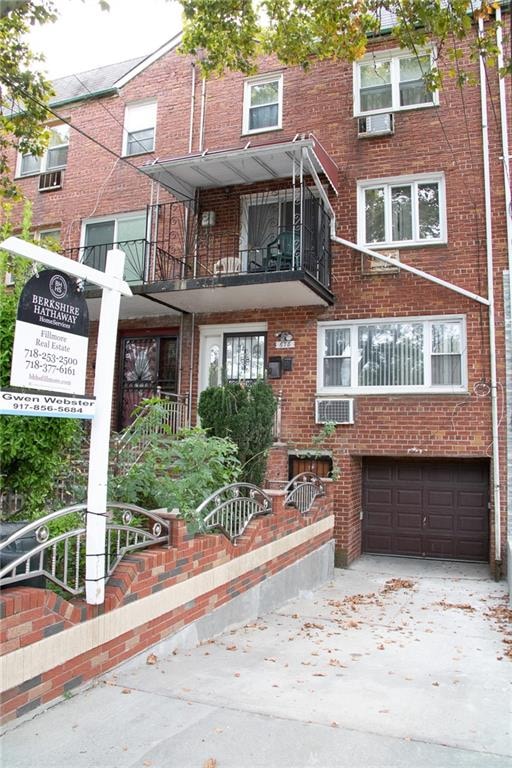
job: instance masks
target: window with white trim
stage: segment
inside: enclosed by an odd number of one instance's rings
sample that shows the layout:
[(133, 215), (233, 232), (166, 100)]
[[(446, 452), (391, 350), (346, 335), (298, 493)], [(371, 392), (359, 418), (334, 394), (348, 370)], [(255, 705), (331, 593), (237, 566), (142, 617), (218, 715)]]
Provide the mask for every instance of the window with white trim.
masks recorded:
[(254, 78), (244, 82), (243, 130), (243, 134), (261, 132), (282, 128), (282, 108), (283, 78), (282, 74)]
[(358, 238), (360, 244), (395, 246), (420, 245), (446, 242), (445, 188), (443, 174), (424, 174), (417, 176), (365, 181), (358, 184)]
[(125, 109), (125, 115), (123, 137), (123, 155), (130, 156), (154, 151), (155, 145), (155, 138), (157, 107), (156, 101), (128, 104)]
[(339, 322), (318, 324), (318, 391), (322, 394), (336, 393), (377, 394), (427, 392), (463, 392), (467, 386), (465, 343), (465, 322), (462, 316), (443, 316), (432, 318), (407, 318), (403, 319), (363, 320), (352, 323)]
[(244, 323), (238, 325), (202, 326), (200, 332), (200, 357), (199, 388), (200, 392), (210, 386), (219, 386), (224, 381), (235, 382), (242, 381), (248, 384), (265, 377), (267, 356), (267, 339), (266, 324), (258, 324)]
[(18, 176), (28, 176), (62, 169), (66, 167), (67, 161), (69, 142), (69, 126), (66, 124), (56, 124), (48, 126), (48, 130), (50, 134), (49, 143), (47, 149), (41, 157), (36, 156), (29, 153), (19, 155)]
[(428, 90), (424, 78), (432, 71), (432, 53), (413, 54), (401, 51), (392, 53), (386, 52), (369, 55), (355, 65), (354, 78), (355, 82), (354, 95), (355, 114), (360, 115), (433, 106), (438, 103), (438, 94)]

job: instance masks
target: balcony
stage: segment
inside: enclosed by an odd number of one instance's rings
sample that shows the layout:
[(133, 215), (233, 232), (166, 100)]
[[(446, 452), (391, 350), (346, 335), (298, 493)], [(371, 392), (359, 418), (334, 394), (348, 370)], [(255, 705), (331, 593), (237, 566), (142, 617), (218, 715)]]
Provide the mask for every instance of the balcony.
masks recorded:
[[(181, 198), (175, 202), (147, 206), (144, 231), (145, 237), (108, 243), (96, 242), (66, 252), (69, 256), (103, 270), (107, 251), (114, 246), (126, 252), (125, 278), (131, 285), (134, 297), (121, 300), (121, 318), (188, 312), (199, 313), (294, 306), (328, 306), (334, 302), (331, 285), (330, 205), (319, 177), (320, 172), (332, 187), (333, 166), (311, 138), (280, 144), (219, 153), (181, 158), (167, 162), (147, 173)], [(88, 295), (91, 318), (98, 316), (100, 293), (89, 290)], [(252, 184), (268, 180), (268, 190), (253, 192)], [(194, 201), (185, 193), (194, 193)], [(236, 185), (242, 178), (245, 183)]]

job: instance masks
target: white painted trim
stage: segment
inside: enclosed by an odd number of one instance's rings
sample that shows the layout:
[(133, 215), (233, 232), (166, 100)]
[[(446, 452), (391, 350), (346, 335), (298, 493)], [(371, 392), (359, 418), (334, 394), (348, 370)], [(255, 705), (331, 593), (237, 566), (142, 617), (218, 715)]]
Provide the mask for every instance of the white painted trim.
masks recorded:
[[(137, 211), (122, 213), (117, 213), (90, 218), (81, 220), (80, 248), (85, 246), (86, 225), (114, 221), (114, 236), (113, 243), (117, 243), (118, 225), (119, 221), (133, 219), (131, 218), (146, 217), (146, 210)], [(146, 237), (147, 232), (145, 230), (143, 237)]]
[[(357, 395), (362, 396), (385, 395), (418, 395), (463, 394), (468, 391), (467, 341), (466, 322), (466, 315), (428, 315), (422, 316), (379, 318), (375, 317), (348, 321), (318, 321), (317, 328), (317, 396), (323, 397), (330, 396), (341, 396)], [(431, 331), (432, 325), (440, 322), (459, 322), (461, 327), (461, 385), (439, 385), (426, 384), (415, 386), (359, 386), (352, 383), (357, 382), (358, 372), (358, 351), (357, 328), (362, 325), (369, 325), (391, 323), (424, 323), (424, 372), (425, 380), (431, 382)], [(328, 387), (323, 385), (323, 368), (324, 330), (337, 327), (342, 328), (349, 328), (351, 332), (350, 344), (351, 352), (351, 386), (344, 386)]]
[(198, 379), (199, 394), (209, 386), (209, 356), (212, 346), (215, 342), (219, 345), (220, 357), (219, 373), (222, 368), (224, 362), (222, 358), (224, 345), (224, 334), (228, 333), (267, 333), (268, 324), (265, 322), (261, 323), (246, 323), (219, 325), (203, 325), (199, 326), (200, 334), (199, 346)]
[[(364, 244), (376, 250), (380, 248), (396, 248), (427, 247), (448, 244), (445, 176), (443, 172), (435, 172), (360, 180), (357, 183), (357, 243)], [(440, 237), (435, 239), (414, 239), (407, 241), (392, 241), (391, 236), (391, 227), (392, 221), (390, 188), (395, 185), (410, 184), (414, 186), (427, 182), (437, 183), (439, 192), (439, 207)], [(365, 238), (365, 190), (385, 186), (384, 196), (386, 241), (379, 243), (374, 242), (368, 243)], [(412, 200), (412, 220), (413, 236), (419, 229), (418, 196), (414, 194)]]
[[(243, 107), (243, 116), (242, 135), (252, 135), (282, 129), (283, 99), (283, 72), (269, 73), (244, 80)], [(255, 129), (249, 129), (249, 115), (251, 86), (278, 81), (278, 121), (277, 125)]]
[[(122, 157), (130, 157), (142, 154), (150, 154), (155, 151), (156, 143), (156, 136), (158, 112), (158, 102), (156, 97), (154, 98), (149, 98), (126, 103), (125, 105), (123, 126), (122, 135)], [(128, 138), (129, 132), (127, 128), (127, 123), (130, 111), (139, 107), (148, 106), (154, 106), (154, 117), (153, 124), (137, 130), (146, 130), (152, 127), (154, 131), (153, 140), (153, 147), (149, 150), (144, 150), (128, 155), (127, 150)]]
[(119, 637), (124, 634), (174, 610), (187, 603), (240, 577), (324, 533), (334, 528), (334, 516), (331, 515), (288, 535), (202, 573), (98, 617), (77, 625), (33, 644), (7, 654), (0, 658), (0, 676), (2, 690), (6, 691), (36, 676)]
[[(419, 104), (400, 106), (399, 91), (399, 61), (404, 58), (413, 59), (418, 58), (411, 51), (402, 49), (394, 49), (372, 52), (367, 54), (361, 59), (353, 64), (353, 103), (354, 117), (365, 116), (374, 114), (405, 111), (431, 108), (439, 105), (439, 92), (437, 89), (432, 95), (433, 101)], [(384, 108), (366, 111), (362, 111), (360, 107), (360, 66), (372, 61), (379, 62), (390, 61), (391, 66), (392, 106)], [(436, 56), (436, 48), (418, 50), (418, 57), (430, 55), (431, 67), (435, 66)]]
[(137, 65), (113, 84), (112, 88), (121, 88), (159, 59), (179, 46), (182, 36), (182, 30), (178, 34), (151, 54), (147, 56), (144, 60)]

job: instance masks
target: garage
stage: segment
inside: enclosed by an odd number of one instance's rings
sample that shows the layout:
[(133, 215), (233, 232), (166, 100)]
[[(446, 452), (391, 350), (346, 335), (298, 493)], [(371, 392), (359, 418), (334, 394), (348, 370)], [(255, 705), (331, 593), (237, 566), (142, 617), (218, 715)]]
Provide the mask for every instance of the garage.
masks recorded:
[(476, 561), (489, 561), (489, 536), (488, 489), (489, 467), (487, 460), (421, 460), (367, 457), (363, 462), (363, 551), (367, 553)]

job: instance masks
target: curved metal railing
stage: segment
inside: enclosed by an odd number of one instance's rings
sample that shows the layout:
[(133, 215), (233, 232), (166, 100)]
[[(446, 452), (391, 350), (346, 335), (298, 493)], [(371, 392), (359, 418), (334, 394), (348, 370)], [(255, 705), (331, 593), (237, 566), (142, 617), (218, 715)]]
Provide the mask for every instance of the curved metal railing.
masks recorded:
[(318, 476), (311, 472), (304, 472), (297, 475), (289, 481), (285, 488), (286, 497), (285, 498), (285, 506), (292, 506), (298, 509), (304, 515), (309, 512), (316, 498), (325, 494), (325, 489), (323, 484)]
[[(86, 504), (80, 504), (58, 510), (28, 524), (0, 543), (0, 587), (6, 586), (37, 577), (47, 579), (73, 596), (82, 594), (85, 589), (85, 570)], [(157, 544), (169, 542), (169, 523), (157, 513), (135, 505), (111, 502), (107, 504), (106, 542), (105, 548), (106, 564), (107, 580), (126, 553)]]
[(234, 543), (243, 534), (249, 523), (254, 517), (271, 513), (272, 509), (272, 500), (266, 493), (256, 486), (248, 483), (236, 483), (224, 487), (218, 490), (199, 505), (195, 511), (195, 516), (198, 521), (202, 520), (201, 527), (203, 531), (219, 530)]

